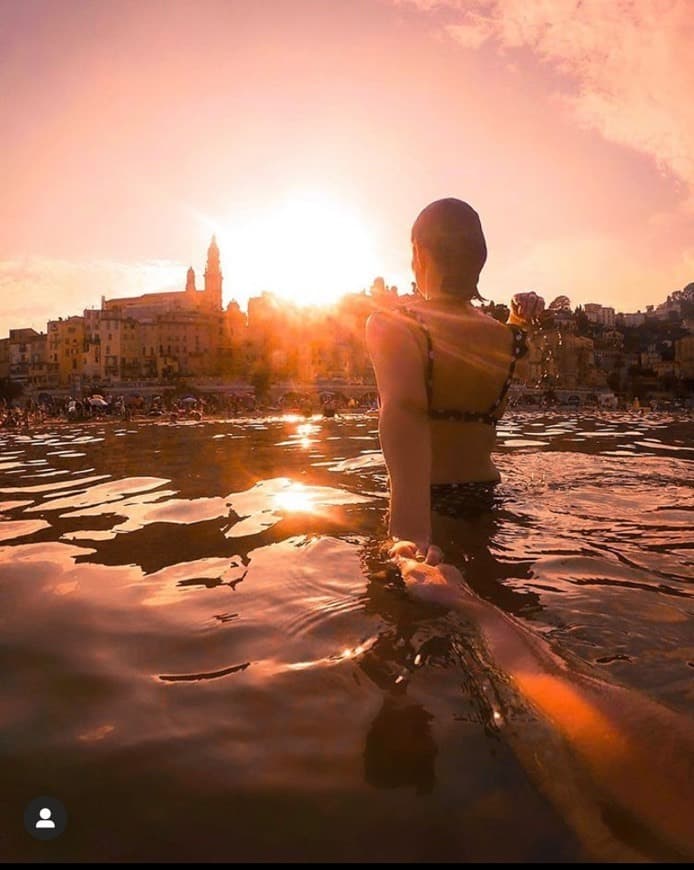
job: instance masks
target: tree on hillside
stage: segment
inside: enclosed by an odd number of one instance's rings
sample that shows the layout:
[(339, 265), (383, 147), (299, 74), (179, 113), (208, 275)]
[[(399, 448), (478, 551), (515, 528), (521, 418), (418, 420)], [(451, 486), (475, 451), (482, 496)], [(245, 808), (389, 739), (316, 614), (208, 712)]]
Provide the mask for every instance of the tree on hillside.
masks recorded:
[(583, 308), (579, 305), (575, 310), (574, 317), (576, 328), (576, 334), (584, 337), (592, 335), (591, 325)]

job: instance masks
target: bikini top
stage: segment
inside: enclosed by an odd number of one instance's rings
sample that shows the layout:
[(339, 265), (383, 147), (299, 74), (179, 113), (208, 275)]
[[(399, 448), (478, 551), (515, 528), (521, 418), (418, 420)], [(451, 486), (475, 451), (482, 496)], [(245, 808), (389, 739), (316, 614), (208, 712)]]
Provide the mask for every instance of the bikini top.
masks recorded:
[(428, 414), (431, 419), (465, 422), (477, 422), (495, 426), (498, 421), (497, 414), (506, 396), (512, 381), (517, 360), (528, 354), (528, 349), (526, 333), (520, 327), (511, 324), (507, 325), (513, 335), (512, 354), (507, 375), (498, 397), (486, 411), (476, 412), (457, 409), (441, 409), (432, 407), (434, 358), (433, 342), (430, 331), (424, 322), (419, 313), (409, 308), (404, 307), (398, 310), (405, 315), (415, 320), (424, 333), (427, 344), (427, 360), (425, 380), (427, 396)]

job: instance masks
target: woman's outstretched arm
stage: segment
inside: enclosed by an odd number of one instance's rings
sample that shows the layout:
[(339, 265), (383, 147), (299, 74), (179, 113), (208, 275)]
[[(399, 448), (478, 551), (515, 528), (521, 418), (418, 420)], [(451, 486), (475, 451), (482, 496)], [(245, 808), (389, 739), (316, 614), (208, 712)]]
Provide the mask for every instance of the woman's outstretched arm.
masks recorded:
[(425, 554), (430, 541), (431, 533), (430, 500), (431, 460), (431, 441), (422, 352), (410, 328), (397, 320), (396, 316), (379, 313), (370, 316), (366, 325), (366, 343), (374, 368), (380, 397), (379, 434), (390, 481), (390, 535), (414, 542)]
[(477, 625), (494, 664), (510, 676), (519, 692), (560, 732), (577, 758), (584, 764), (601, 793), (619, 805), (627, 814), (671, 845), (683, 857), (694, 856), (694, 827), (691, 821), (691, 812), (694, 805), (694, 734), (691, 724), (670, 710), (636, 692), (572, 670), (546, 643), (518, 621), (471, 593), (456, 567), (445, 564), (433, 567), (411, 559), (395, 558), (408, 590), (415, 597), (460, 611), (471, 617)]

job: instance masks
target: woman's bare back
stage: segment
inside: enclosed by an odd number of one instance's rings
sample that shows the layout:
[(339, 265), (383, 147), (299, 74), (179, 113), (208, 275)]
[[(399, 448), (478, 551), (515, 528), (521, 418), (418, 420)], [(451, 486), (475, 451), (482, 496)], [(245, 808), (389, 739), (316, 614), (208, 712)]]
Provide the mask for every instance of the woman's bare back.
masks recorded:
[[(432, 408), (486, 413), (490, 410), (503, 391), (513, 360), (513, 336), (509, 328), (471, 306), (461, 303), (447, 306), (424, 304), (411, 309), (429, 333), (433, 350)], [(432, 483), (497, 480), (499, 476), (490, 455), (495, 443), (495, 429), (487, 423), (440, 419), (433, 419), (432, 424)], [(415, 329), (423, 356), (423, 377), (425, 372), (428, 349), (425, 330)], [(495, 413), (499, 417), (503, 411), (503, 404)]]

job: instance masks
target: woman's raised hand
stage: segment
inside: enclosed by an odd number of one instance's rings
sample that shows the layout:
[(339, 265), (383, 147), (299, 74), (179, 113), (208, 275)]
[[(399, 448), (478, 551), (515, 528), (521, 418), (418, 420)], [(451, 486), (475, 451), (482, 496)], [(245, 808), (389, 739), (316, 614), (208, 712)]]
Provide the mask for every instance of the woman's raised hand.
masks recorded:
[(528, 325), (539, 322), (545, 309), (545, 302), (543, 298), (531, 290), (530, 292), (516, 293), (511, 300), (511, 315), (508, 321), (520, 325)]

